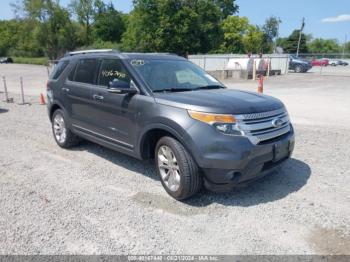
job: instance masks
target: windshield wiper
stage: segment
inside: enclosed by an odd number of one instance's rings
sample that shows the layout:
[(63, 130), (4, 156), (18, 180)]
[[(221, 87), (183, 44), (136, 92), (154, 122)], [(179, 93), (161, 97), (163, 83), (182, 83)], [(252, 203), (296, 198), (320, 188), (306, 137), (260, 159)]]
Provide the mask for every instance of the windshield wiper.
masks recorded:
[(206, 86), (202, 86), (192, 89), (195, 90), (202, 90), (217, 89), (222, 89), (226, 87), (219, 85), (208, 85)]
[(187, 91), (191, 91), (194, 89), (184, 88), (166, 88), (168, 89), (153, 90), (153, 93), (158, 92), (182, 92)]
[(192, 91), (201, 90), (218, 89), (222, 89), (226, 87), (219, 85), (208, 85), (206, 86), (202, 86), (194, 88), (170, 88), (157, 90), (153, 90), (154, 94), (156, 92), (179, 92)]

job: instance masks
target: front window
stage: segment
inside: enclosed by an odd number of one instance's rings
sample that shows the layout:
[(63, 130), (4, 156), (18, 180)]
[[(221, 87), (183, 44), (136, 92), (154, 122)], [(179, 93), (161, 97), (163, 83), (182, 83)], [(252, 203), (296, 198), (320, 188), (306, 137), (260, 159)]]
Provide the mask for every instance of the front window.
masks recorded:
[(139, 59), (130, 60), (130, 63), (143, 78), (152, 90), (154, 92), (163, 92), (169, 91), (173, 92), (180, 91), (189, 91), (203, 89), (224, 88), (222, 84), (199, 67), (187, 61), (175, 60)]
[(107, 87), (111, 85), (113, 81), (114, 82), (124, 82), (128, 84), (130, 84), (131, 79), (126, 69), (120, 60), (114, 59), (104, 59), (102, 62), (101, 67), (98, 78), (98, 85)]

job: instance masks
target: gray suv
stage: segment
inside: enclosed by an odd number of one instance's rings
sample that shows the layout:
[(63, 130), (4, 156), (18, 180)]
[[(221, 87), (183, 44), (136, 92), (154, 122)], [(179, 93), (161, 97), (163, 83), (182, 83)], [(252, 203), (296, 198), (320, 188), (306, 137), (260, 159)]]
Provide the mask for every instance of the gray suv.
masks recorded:
[(68, 148), (78, 144), (81, 137), (112, 149), (142, 160), (154, 159), (156, 169), (162, 184), (169, 195), (179, 200), (186, 199), (198, 192), (202, 186), (215, 191), (227, 191), (239, 184), (254, 180), (266, 174), (291, 156), (294, 146), (294, 132), (285, 107), (279, 100), (262, 94), (228, 89), (222, 84), (199, 67), (179, 56), (167, 54), (122, 53), (111, 50), (91, 50), (70, 53), (60, 60), (53, 71), (47, 84), (48, 110), (54, 137), (58, 145), (63, 148)]

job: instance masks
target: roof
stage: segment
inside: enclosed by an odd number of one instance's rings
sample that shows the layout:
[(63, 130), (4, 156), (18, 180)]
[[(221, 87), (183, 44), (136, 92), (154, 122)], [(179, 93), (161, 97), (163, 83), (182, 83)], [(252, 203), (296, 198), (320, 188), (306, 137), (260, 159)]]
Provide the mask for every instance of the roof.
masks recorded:
[(70, 60), (72, 57), (77, 58), (92, 57), (90, 58), (97, 57), (112, 57), (110, 56), (116, 57), (120, 59), (154, 59), (159, 60), (166, 59), (181, 60), (185, 60), (185, 58), (175, 55), (177, 54), (165, 53), (122, 53), (117, 50), (109, 49), (96, 49), (94, 50), (88, 50), (76, 51), (68, 53), (62, 59), (66, 60), (64, 59)]

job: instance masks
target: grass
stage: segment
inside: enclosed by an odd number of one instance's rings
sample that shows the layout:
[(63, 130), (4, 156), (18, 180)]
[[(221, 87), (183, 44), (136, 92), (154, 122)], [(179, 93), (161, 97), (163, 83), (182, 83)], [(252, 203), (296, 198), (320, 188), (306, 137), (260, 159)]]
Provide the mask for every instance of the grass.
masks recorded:
[(41, 65), (45, 65), (45, 66), (49, 65), (49, 59), (46, 57), (13, 57), (13, 58), (14, 63), (23, 64), (30, 64)]

